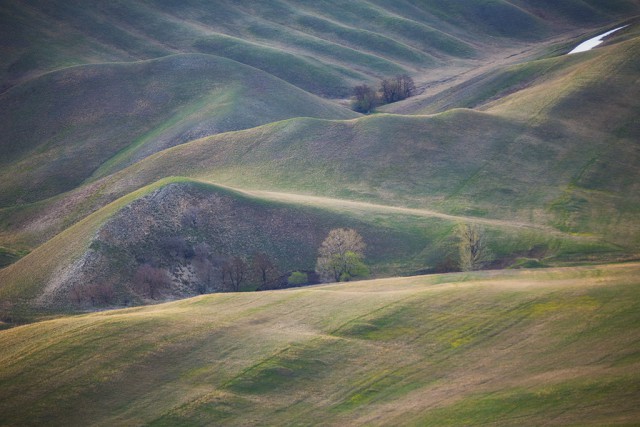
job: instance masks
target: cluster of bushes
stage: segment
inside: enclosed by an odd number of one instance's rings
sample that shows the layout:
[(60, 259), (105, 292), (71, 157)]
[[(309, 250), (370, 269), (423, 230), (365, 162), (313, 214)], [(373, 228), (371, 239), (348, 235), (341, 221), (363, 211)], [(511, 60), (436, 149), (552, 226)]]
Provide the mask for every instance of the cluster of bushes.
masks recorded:
[(415, 83), (409, 75), (403, 75), (398, 75), (392, 78), (383, 79), (377, 89), (364, 84), (355, 87), (353, 91), (352, 109), (362, 113), (372, 113), (378, 106), (395, 102), (408, 98), (414, 95), (416, 91)]

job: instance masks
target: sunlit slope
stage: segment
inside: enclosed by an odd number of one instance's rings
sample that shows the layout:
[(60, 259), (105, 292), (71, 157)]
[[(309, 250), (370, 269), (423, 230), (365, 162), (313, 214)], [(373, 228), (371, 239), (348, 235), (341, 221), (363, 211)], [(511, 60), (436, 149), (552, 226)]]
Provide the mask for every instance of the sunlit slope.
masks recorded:
[[(637, 78), (640, 67), (638, 59), (640, 51), (639, 26), (633, 24), (611, 38), (605, 45), (590, 52), (529, 62), (495, 71), (468, 81), (432, 97), (411, 101), (393, 110), (408, 112), (415, 111), (426, 113), (457, 107), (472, 108), (521, 122), (529, 135), (536, 135), (554, 148), (545, 155), (535, 153), (543, 147), (525, 135), (514, 142), (513, 149), (526, 151), (532, 163), (551, 163), (561, 160), (563, 169), (571, 174), (572, 178), (565, 194), (551, 205), (558, 215), (557, 224), (567, 229), (580, 230), (596, 227), (603, 233), (609, 233), (625, 215), (627, 219), (621, 229), (636, 229), (631, 218), (638, 213), (638, 156), (636, 142), (640, 136), (639, 122), (640, 108)], [(575, 160), (584, 166), (573, 170), (569, 163)], [(536, 165), (525, 165), (525, 170)]]
[(407, 1), (276, 1), (210, 2), (190, 1), (119, 2), (115, 3), (55, 0), (46, 2), (28, 1), (7, 1), (0, 5), (0, 37), (4, 40), (0, 81), (5, 88), (44, 72), (71, 65), (111, 61), (131, 61), (155, 58), (175, 53), (198, 52), (216, 53), (260, 68), (314, 93), (330, 96), (344, 96), (355, 81), (402, 71), (422, 70), (460, 60), (487, 55), (487, 51), (514, 41), (535, 41), (581, 26), (592, 26), (640, 13), (640, 5), (634, 0), (607, 1), (603, 0), (561, 2), (520, 0), (516, 2), (503, 0), (474, 2), (433, 0), (418, 3)]
[(420, 277), (343, 284), (278, 292), (213, 295), (155, 306), (52, 320), (0, 332), (0, 423), (10, 425), (150, 424), (155, 425), (277, 425), (294, 424), (359, 425), (514, 425), (560, 424), (583, 425), (632, 424), (638, 420), (640, 312), (637, 295), (640, 290), (637, 264), (585, 268)]
[[(634, 59), (634, 51), (637, 47), (640, 28), (638, 19), (631, 19), (584, 34), (577, 38), (562, 41), (547, 48), (548, 52), (540, 52), (541, 58), (518, 63), (514, 65), (499, 66), (449, 86), (438, 92), (415, 96), (400, 103), (395, 103), (382, 107), (382, 111), (404, 114), (432, 114), (455, 108), (468, 108), (485, 110), (491, 106), (505, 106), (500, 110), (510, 115), (519, 114), (523, 116), (537, 115), (538, 111), (545, 106), (548, 108), (554, 105), (553, 99), (560, 100), (580, 88), (584, 91), (591, 91), (591, 86), (600, 80), (600, 84), (607, 84), (604, 80), (625, 81), (632, 73), (633, 69), (627, 66), (621, 75), (612, 72), (621, 64)], [(570, 50), (583, 40), (620, 26), (626, 26), (607, 38), (604, 44), (591, 51), (575, 55), (566, 55)], [(626, 42), (630, 43), (625, 47), (616, 45)], [(620, 85), (615, 90), (620, 93)]]
[[(519, 122), (469, 110), (460, 110), (433, 117), (381, 115), (346, 121), (333, 121), (303, 118), (287, 120), (243, 131), (227, 133), (195, 141), (160, 152), (121, 171), (73, 191), (50, 203), (5, 210), (4, 222), (28, 233), (36, 227), (39, 233), (47, 233), (41, 226), (54, 227), (72, 223), (116, 198), (168, 176), (187, 176), (243, 188), (329, 196), (346, 199), (358, 199), (430, 208), (439, 207), (474, 175), (488, 160), (500, 155), (505, 144), (510, 144), (523, 130)], [(499, 184), (508, 187), (520, 185), (520, 197), (530, 198), (537, 195), (529, 192), (529, 184), (536, 185), (533, 176)], [(484, 197), (504, 194), (497, 187)], [(476, 214), (477, 205), (462, 214)], [(495, 206), (499, 201), (493, 198), (490, 205)], [(500, 207), (508, 202), (500, 201)]]
[(103, 175), (135, 162), (150, 154), (203, 136), (251, 127), (292, 117), (305, 116), (335, 119), (357, 117), (356, 113), (319, 98), (268, 74), (236, 62), (208, 55), (191, 54), (172, 56), (157, 60), (132, 63), (104, 64), (74, 67), (48, 74), (0, 95), (0, 148), (3, 154), (0, 164), (0, 205), (36, 201), (76, 187), (92, 175)]

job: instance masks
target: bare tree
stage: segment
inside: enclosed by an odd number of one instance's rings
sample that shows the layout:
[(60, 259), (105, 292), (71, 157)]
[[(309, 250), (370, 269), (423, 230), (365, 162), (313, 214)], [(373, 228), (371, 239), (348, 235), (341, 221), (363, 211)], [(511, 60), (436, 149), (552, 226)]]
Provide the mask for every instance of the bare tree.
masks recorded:
[(383, 102), (385, 103), (393, 103), (405, 99), (414, 95), (416, 90), (415, 84), (413, 80), (410, 76), (405, 74), (401, 75), (398, 75), (393, 78), (382, 79), (380, 90)]
[(165, 237), (159, 241), (159, 245), (163, 252), (170, 257), (178, 259), (185, 258), (190, 258), (193, 254), (193, 249), (183, 236), (171, 236)]
[(192, 263), (195, 271), (197, 280), (196, 287), (196, 291), (200, 294), (204, 294), (210, 291), (213, 286), (215, 274), (215, 268), (212, 261), (210, 247), (207, 243), (199, 243), (194, 248), (194, 255)]
[(237, 256), (234, 256), (223, 265), (222, 272), (223, 281), (232, 292), (237, 292), (241, 290), (242, 284), (246, 281), (247, 275), (247, 264), (243, 259)]
[(459, 266), (462, 271), (480, 270), (491, 258), (491, 254), (486, 244), (486, 236), (484, 230), (476, 224), (459, 224), (456, 230), (456, 234), (458, 238), (459, 262)]
[(252, 265), (254, 272), (261, 284), (261, 289), (266, 289), (268, 283), (273, 277), (275, 274), (277, 277), (277, 269), (267, 254), (263, 253), (255, 253), (252, 260)]
[(324, 281), (347, 281), (354, 277), (368, 275), (368, 270), (364, 262), (364, 249), (367, 247), (362, 238), (355, 230), (341, 228), (331, 230), (326, 238), (322, 243), (319, 249), (319, 255), (316, 266), (316, 271)]
[(368, 113), (373, 112), (380, 102), (378, 95), (375, 89), (365, 84), (354, 87), (353, 91), (354, 97), (352, 104), (352, 109), (359, 112), (364, 113)]
[(168, 287), (170, 283), (170, 279), (167, 273), (164, 269), (151, 266), (150, 264), (144, 264), (139, 266), (134, 275), (134, 283), (137, 289), (141, 291), (151, 299), (155, 299), (161, 289)]

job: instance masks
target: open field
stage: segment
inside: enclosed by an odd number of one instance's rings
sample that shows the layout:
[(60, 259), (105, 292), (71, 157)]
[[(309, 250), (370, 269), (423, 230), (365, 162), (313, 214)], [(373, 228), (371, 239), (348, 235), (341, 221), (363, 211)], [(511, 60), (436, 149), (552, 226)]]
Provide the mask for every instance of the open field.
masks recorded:
[(180, 425), (224, 424), (228, 425), (305, 423), (310, 420), (324, 425), (470, 425), (492, 423), (496, 425), (577, 424), (581, 425), (632, 424), (638, 420), (640, 332), (638, 264), (509, 272), (488, 272), (389, 279), (271, 292), (209, 295), (160, 305), (55, 319), (0, 332), (0, 423), (8, 425), (96, 425), (119, 424)]

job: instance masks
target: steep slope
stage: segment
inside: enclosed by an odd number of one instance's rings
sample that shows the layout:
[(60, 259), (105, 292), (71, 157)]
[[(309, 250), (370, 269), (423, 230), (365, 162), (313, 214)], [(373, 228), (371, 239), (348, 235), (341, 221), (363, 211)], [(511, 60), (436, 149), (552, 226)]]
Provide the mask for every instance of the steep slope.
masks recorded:
[(156, 306), (63, 318), (0, 331), (0, 423), (10, 425), (148, 424), (153, 425), (285, 425), (310, 423), (332, 425), (494, 425), (585, 425), (634, 424), (640, 416), (638, 405), (640, 320), (638, 264), (536, 271), (459, 274), (383, 280), (273, 292), (210, 295)]
[(46, 198), (75, 187), (94, 174), (98, 176), (110, 173), (158, 151), (199, 137), (251, 127), (292, 117), (303, 116), (339, 119), (357, 117), (355, 113), (314, 96), (268, 74), (233, 61), (208, 55), (191, 54), (170, 56), (157, 60), (132, 63), (104, 64), (73, 67), (48, 74), (0, 94), (0, 148), (3, 154), (0, 164), (0, 206), (9, 206), (18, 202), (30, 202)]

